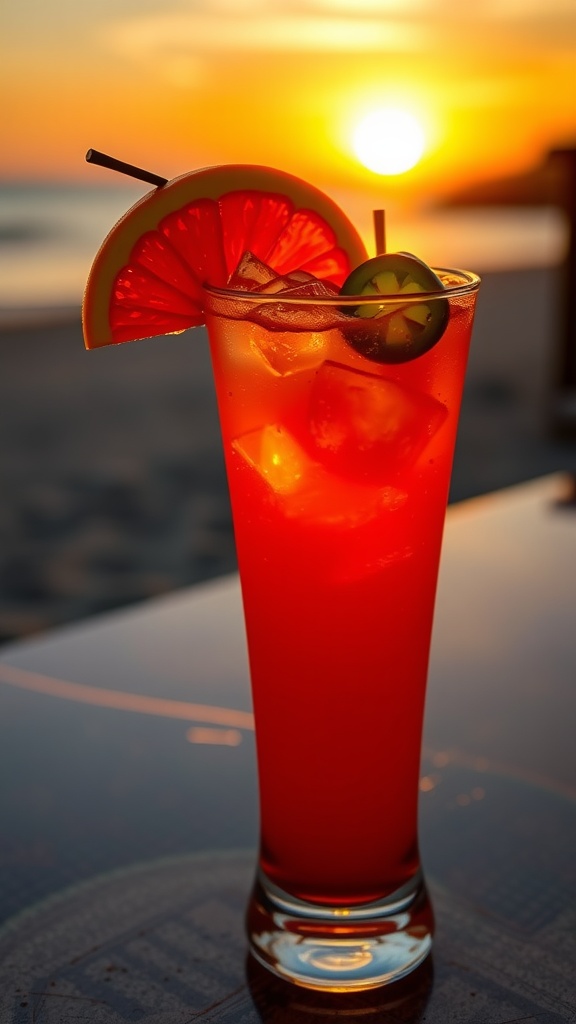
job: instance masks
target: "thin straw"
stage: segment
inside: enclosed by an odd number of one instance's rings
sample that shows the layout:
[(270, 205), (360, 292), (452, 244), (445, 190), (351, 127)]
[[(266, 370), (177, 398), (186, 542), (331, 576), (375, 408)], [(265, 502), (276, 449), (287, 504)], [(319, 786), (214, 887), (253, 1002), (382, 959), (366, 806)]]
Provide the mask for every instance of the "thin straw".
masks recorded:
[(149, 183), (158, 187), (165, 185), (169, 180), (146, 170), (122, 161), (93, 149), (89, 149), (86, 154), (86, 161), (127, 175)]
[(375, 241), (376, 255), (378, 255), (386, 253), (386, 240), (385, 217), (385, 211), (382, 209), (375, 209), (373, 212), (373, 220)]

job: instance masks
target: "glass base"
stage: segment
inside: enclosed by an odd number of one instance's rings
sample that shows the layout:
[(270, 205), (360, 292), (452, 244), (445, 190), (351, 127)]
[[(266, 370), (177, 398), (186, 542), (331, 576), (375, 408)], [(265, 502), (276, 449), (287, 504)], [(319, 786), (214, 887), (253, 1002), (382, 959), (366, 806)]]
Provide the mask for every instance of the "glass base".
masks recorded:
[(352, 907), (333, 908), (313, 905), (294, 898), (276, 887), (261, 872), (257, 879), (247, 912), (247, 927), (252, 954), (259, 962), (281, 978), (305, 987), (330, 991), (358, 991), (384, 985), (403, 977), (418, 967), (431, 950), (434, 926), (432, 910), (421, 874), (383, 901)]

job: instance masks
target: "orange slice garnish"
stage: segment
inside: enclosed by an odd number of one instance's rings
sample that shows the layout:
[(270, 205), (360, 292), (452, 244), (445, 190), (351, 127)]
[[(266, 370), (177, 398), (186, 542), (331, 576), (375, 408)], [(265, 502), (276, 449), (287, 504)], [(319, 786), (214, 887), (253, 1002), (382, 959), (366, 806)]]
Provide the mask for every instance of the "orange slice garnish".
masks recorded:
[(225, 286), (244, 252), (248, 250), (282, 276), (300, 268), (340, 287), (354, 266), (366, 259), (366, 249), (351, 222), (330, 198), (309, 184), (282, 171), (251, 165), (223, 165), (190, 172), (145, 195), (115, 225), (100, 248), (89, 275), (83, 303), (84, 340), (88, 349), (184, 330), (204, 323), (203, 285)]

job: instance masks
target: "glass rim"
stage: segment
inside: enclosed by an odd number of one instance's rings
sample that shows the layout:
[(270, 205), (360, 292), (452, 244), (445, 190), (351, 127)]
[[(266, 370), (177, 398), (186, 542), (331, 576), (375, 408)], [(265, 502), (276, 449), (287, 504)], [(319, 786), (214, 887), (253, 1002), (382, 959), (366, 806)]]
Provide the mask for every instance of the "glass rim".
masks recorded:
[(251, 305), (271, 305), (279, 303), (302, 306), (336, 306), (380, 305), (384, 302), (396, 305), (406, 305), (407, 301), (415, 303), (466, 295), (477, 291), (481, 282), (480, 276), (474, 272), (455, 268), (436, 267), (432, 268), (436, 274), (444, 274), (460, 278), (460, 282), (448, 283), (442, 288), (426, 292), (404, 293), (386, 293), (351, 295), (299, 295), (288, 292), (257, 292), (221, 287), (205, 283), (203, 289), (207, 295), (216, 299), (247, 303)]

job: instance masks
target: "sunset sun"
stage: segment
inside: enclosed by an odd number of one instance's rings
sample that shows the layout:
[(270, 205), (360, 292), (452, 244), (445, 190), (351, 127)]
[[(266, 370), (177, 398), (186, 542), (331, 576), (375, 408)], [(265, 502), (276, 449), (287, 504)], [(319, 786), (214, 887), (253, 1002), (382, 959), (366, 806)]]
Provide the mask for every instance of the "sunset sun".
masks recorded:
[(382, 108), (369, 113), (358, 123), (354, 131), (352, 141), (355, 153), (360, 162), (368, 169), (378, 174), (393, 175), (404, 173), (416, 165), (424, 152), (425, 138), (422, 126), (412, 114), (399, 108)]

